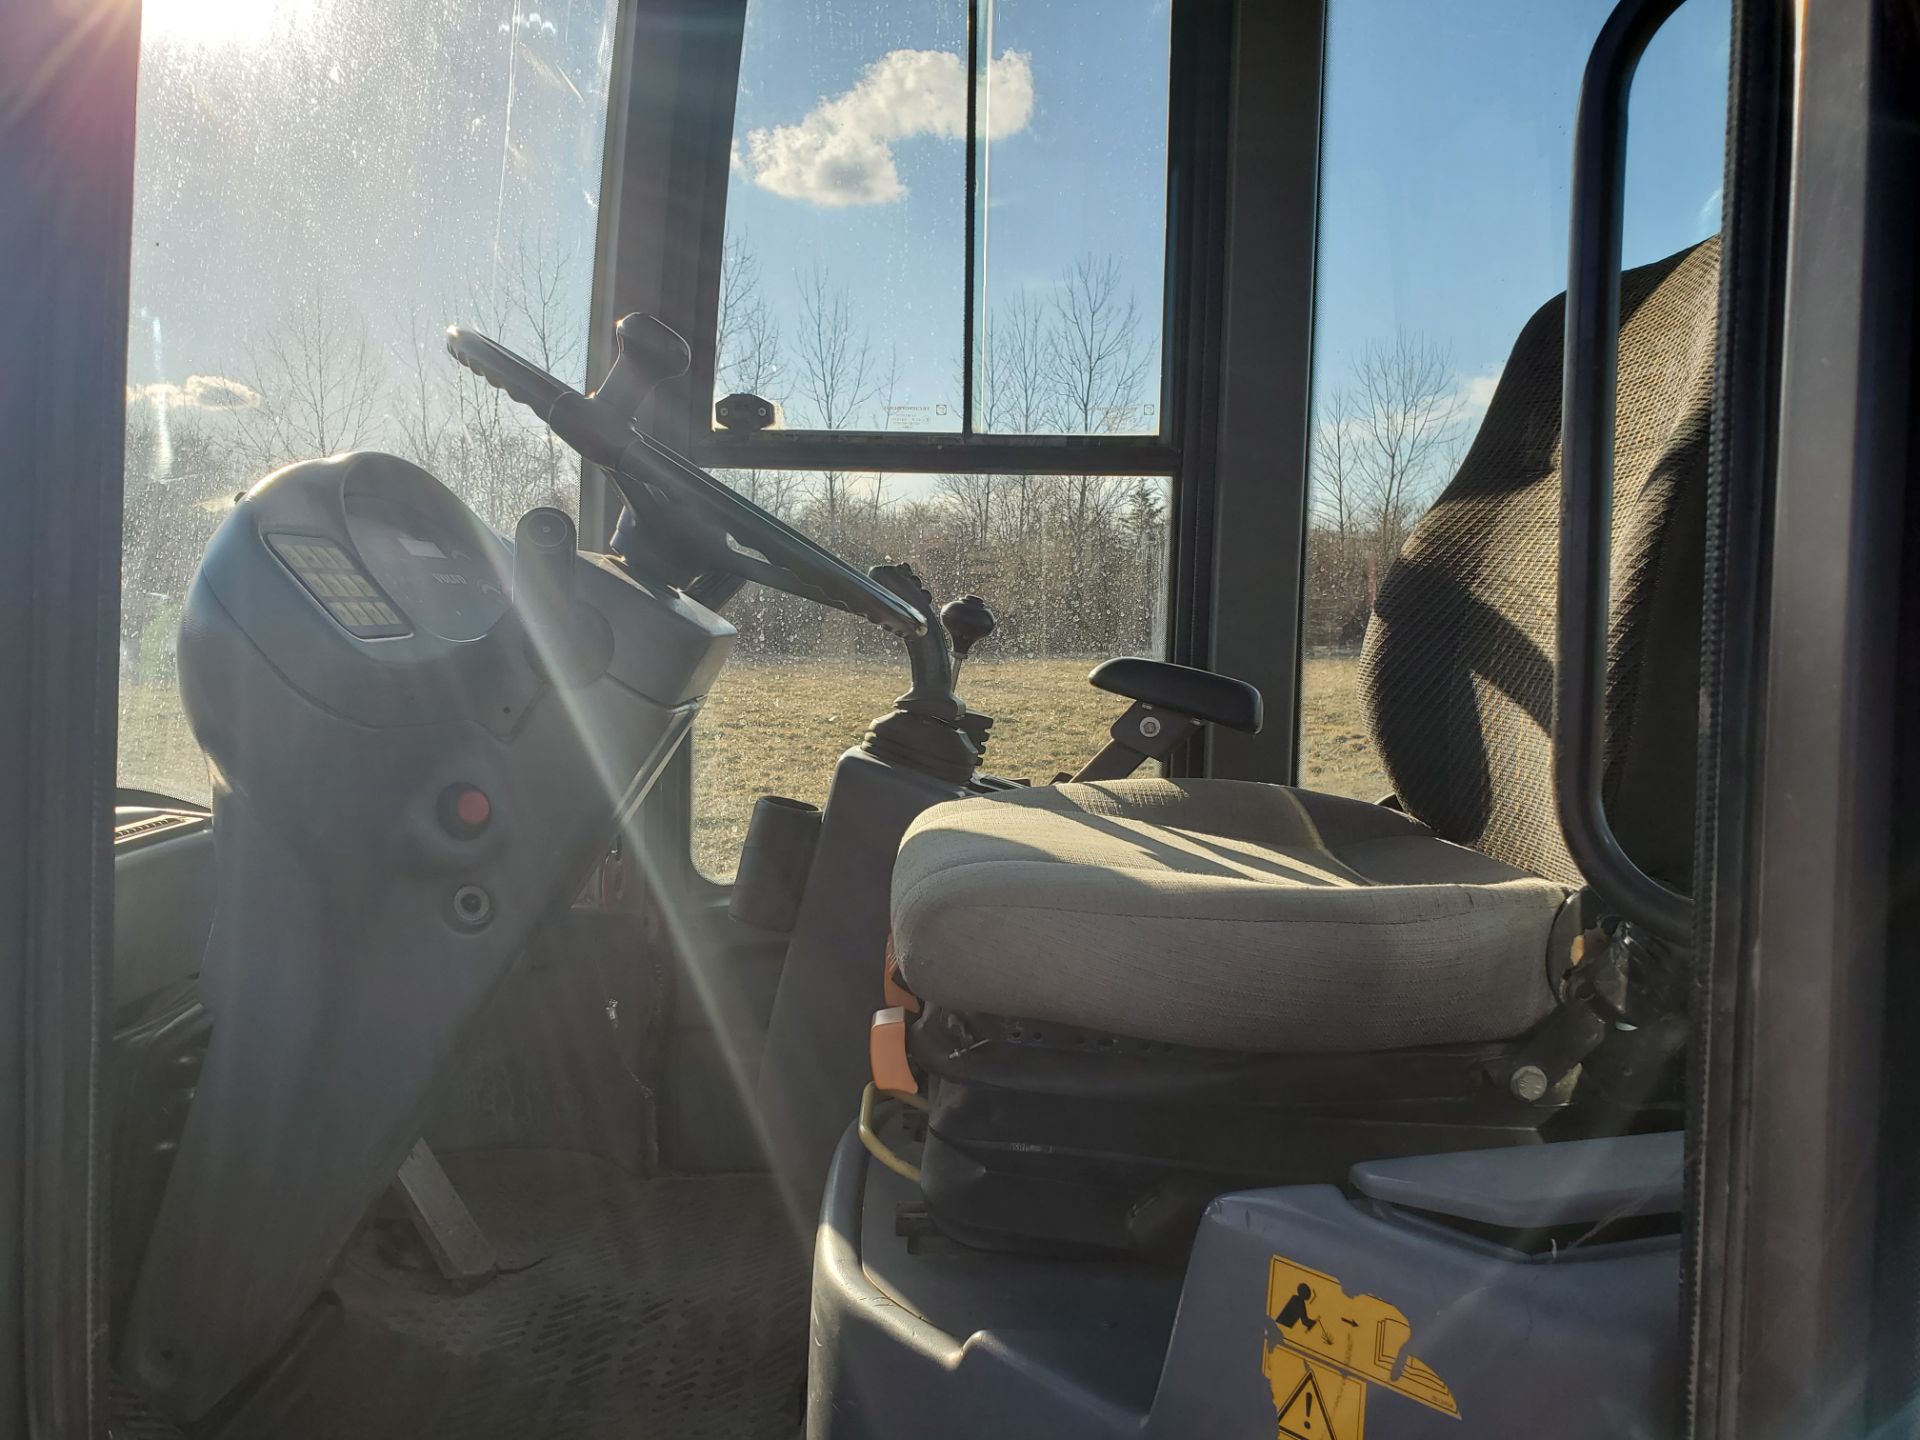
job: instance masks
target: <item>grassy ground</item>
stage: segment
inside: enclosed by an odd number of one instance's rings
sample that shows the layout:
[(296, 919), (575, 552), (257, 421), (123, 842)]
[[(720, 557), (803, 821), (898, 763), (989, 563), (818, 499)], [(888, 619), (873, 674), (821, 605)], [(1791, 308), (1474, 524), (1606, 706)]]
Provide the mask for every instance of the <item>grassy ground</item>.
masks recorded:
[[(736, 663), (724, 671), (695, 728), (695, 851), (703, 869), (718, 876), (731, 873), (755, 798), (768, 792), (821, 803), (837, 758), (907, 686), (906, 666), (816, 660), (790, 663)], [(1125, 703), (1085, 684), (1091, 660), (982, 660), (965, 667), (961, 689), (972, 707), (996, 718), (987, 760), (994, 773), (1043, 781), (1077, 766), (1106, 742), (1106, 730)], [(1354, 694), (1355, 660), (1350, 657), (1309, 657), (1303, 676), (1300, 782), (1317, 789), (1374, 801), (1390, 789), (1368, 739)], [(205, 765), (185, 726), (174, 692), (162, 687), (131, 687), (121, 697), (120, 775), (124, 782), (201, 800), (209, 793)]]
[[(716, 876), (731, 873), (755, 798), (771, 792), (821, 804), (837, 757), (906, 686), (905, 666), (807, 661), (794, 663), (737, 663), (724, 672), (695, 728), (695, 853), (703, 869)], [(986, 764), (995, 773), (1045, 782), (1062, 770), (1073, 770), (1100, 747), (1125, 703), (1085, 684), (1090, 660), (983, 660), (966, 666), (960, 687), (970, 707), (996, 717)], [(1365, 732), (1353, 688), (1357, 662), (1352, 657), (1311, 657), (1305, 663), (1302, 709), (1301, 783), (1318, 789), (1375, 801), (1390, 789)]]
[[(814, 660), (791, 663), (736, 663), (724, 671), (694, 729), (695, 851), (702, 868), (713, 875), (731, 873), (755, 798), (769, 792), (821, 804), (839, 754), (862, 738), (870, 721), (887, 710), (908, 685), (906, 666)], [(1086, 685), (1089, 660), (989, 661), (982, 659), (963, 667), (961, 689), (971, 708), (995, 717), (986, 763), (995, 773), (1044, 781), (1077, 765), (1105, 742), (1106, 730), (1125, 703)]]
[(210, 799), (210, 785), (206, 762), (187, 726), (176, 688), (158, 685), (124, 686), (120, 698), (118, 760), (119, 783), (200, 802)]
[(1369, 736), (1356, 691), (1358, 657), (1338, 656), (1310, 656), (1304, 661), (1301, 697), (1299, 783), (1307, 788), (1377, 802), (1392, 790)]

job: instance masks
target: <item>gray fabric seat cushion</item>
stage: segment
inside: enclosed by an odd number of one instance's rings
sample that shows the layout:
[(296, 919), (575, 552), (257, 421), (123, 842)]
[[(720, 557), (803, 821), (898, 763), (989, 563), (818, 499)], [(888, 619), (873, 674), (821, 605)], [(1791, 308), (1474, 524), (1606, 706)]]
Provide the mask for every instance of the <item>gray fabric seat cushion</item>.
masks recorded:
[(922, 999), (947, 1009), (1061, 1023), (1182, 1045), (1267, 1053), (1346, 1053), (1514, 1037), (1551, 1010), (1545, 954), (1563, 888), (1437, 836), (1396, 810), (1303, 790), (1237, 781), (1128, 780), (1038, 788), (936, 805), (915, 821), (902, 844), (893, 882), (893, 942), (903, 977)]

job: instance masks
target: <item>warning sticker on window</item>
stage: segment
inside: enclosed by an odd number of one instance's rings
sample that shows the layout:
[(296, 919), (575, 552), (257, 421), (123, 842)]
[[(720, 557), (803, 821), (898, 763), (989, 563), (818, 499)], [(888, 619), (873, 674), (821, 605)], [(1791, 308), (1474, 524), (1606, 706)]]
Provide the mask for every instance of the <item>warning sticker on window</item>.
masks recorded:
[(1372, 1295), (1349, 1296), (1333, 1277), (1275, 1255), (1270, 1261), (1266, 1311), (1273, 1327), (1262, 1346), (1262, 1370), (1270, 1385), (1281, 1440), (1363, 1440), (1368, 1386), (1378, 1386), (1457, 1419), (1461, 1413), (1448, 1387), (1432, 1369), (1405, 1350), (1412, 1329), (1401, 1310)]

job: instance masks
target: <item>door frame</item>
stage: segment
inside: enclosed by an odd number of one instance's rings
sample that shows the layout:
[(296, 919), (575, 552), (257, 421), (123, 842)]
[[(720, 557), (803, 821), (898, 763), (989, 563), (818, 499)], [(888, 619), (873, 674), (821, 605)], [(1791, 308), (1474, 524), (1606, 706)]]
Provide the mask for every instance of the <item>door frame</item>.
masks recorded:
[(106, 1331), (101, 1224), (103, 1180), (102, 1052), (112, 953), (111, 823), (116, 746), (121, 503), (139, 7), (129, 4), (16, 7), (0, 62), (0, 271), (10, 278), (0, 294), (0, 454), (8, 458), (0, 541), (0, 734), (0, 1177), (0, 1432), (59, 1437), (102, 1434)]

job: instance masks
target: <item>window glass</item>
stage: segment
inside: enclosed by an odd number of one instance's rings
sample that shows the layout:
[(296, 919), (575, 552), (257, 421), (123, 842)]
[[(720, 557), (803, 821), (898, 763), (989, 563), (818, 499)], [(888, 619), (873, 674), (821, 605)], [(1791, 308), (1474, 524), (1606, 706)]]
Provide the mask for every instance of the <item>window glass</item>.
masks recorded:
[(1160, 427), (1162, 296), (1164, 290), (1170, 6), (1150, 0), (980, 0), (981, 48), (1004, 58), (980, 76), (976, 222), (976, 427), (985, 433), (1156, 434)]
[(143, 7), (130, 327), (119, 778), (124, 783), (204, 799), (207, 774), (181, 713), (171, 655), (182, 599), (203, 546), (238, 491), (281, 463), (371, 445), (421, 462), (499, 528), (536, 504), (576, 505), (578, 462), (521, 408), (453, 366), (440, 337), (449, 322), (477, 327), (576, 385), (582, 380), (615, 0), (449, 5), (430, 0), (150, 0)]
[[(1611, 4), (1602, 0), (1543, 6), (1512, 0), (1435, 7), (1401, 0), (1335, 0), (1328, 13), (1299, 777), (1304, 786), (1374, 800), (1390, 791), (1353, 684), (1375, 589), (1414, 526), (1456, 470), (1485, 412), (1511, 346), (1529, 315), (1565, 288), (1572, 130), (1582, 69)], [(1623, 263), (1646, 264), (1697, 242), (1718, 230), (1729, 31), (1727, 0), (1689, 0), (1657, 35), (1637, 71), (1631, 100)]]
[[(779, 402), (791, 429), (954, 432), (963, 428), (968, 7), (925, 0), (850, 8), (827, 0), (752, 0), (748, 12), (732, 150), (717, 345), (716, 397), (745, 390)], [(1091, 9), (1057, 0), (979, 0), (976, 92), (975, 427), (1006, 433), (1157, 433), (1166, 209), (1168, 10), (1152, 0), (1101, 0)]]
[[(971, 708), (996, 717), (984, 766), (993, 773), (1042, 781), (1077, 767), (1105, 743), (1107, 729), (1126, 704), (1085, 684), (1091, 665), (1114, 654), (1163, 654), (1170, 485), (1165, 478), (720, 472), (723, 477), (862, 566), (895, 559), (912, 564), (940, 603), (971, 591), (987, 599), (999, 626), (963, 668), (958, 689)], [(694, 728), (694, 851), (700, 869), (719, 879), (732, 874), (754, 800), (764, 793), (822, 803), (838, 756), (908, 687), (907, 658), (897, 642), (873, 625), (752, 585), (725, 608), (740, 633), (739, 653), (717, 682)]]
[(780, 402), (788, 427), (821, 430), (957, 430), (961, 356), (966, 70), (965, 8), (923, 0), (847, 7), (822, 0), (752, 0), (748, 7), (731, 161), (717, 354), (716, 396), (744, 390)]

